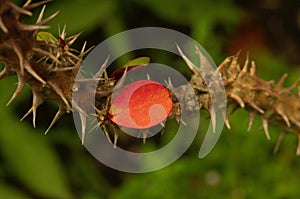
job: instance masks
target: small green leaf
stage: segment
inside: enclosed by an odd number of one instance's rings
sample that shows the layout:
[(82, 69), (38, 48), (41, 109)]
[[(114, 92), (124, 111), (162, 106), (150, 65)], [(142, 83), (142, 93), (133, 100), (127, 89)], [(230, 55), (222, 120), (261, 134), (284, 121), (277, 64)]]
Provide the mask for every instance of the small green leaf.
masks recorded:
[(145, 65), (149, 64), (150, 60), (150, 58), (148, 57), (141, 57), (131, 60), (124, 65), (123, 67), (127, 67), (136, 66)]
[(48, 32), (41, 31), (37, 33), (36, 40), (39, 41), (46, 41), (53, 42), (57, 43), (58, 41), (56, 37), (50, 33)]
[(115, 80), (119, 80), (123, 74), (126, 68), (127, 68), (128, 71), (132, 69), (136, 69), (138, 65), (139, 66), (145, 66), (150, 63), (150, 58), (148, 57), (141, 57), (131, 60), (128, 62), (122, 67), (114, 71), (111, 75), (111, 77), (115, 79)]

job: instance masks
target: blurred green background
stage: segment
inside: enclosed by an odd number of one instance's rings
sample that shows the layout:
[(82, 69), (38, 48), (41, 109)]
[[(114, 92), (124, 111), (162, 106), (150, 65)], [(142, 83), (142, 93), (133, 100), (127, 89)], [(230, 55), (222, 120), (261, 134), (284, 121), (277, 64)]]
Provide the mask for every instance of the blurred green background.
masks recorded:
[[(43, 133), (49, 123), (57, 108), (52, 102), (48, 102), (39, 109), (36, 130), (31, 125), (32, 116), (27, 118), (21, 124), (19, 120), (31, 106), (31, 92), (28, 86), (9, 107), (4, 106), (16, 87), (16, 77), (9, 77), (0, 81), (0, 199), (25, 199), (29, 198), (44, 199), (128, 199), (137, 198), (150, 199), (167, 198), (244, 199), (274, 198), (283, 199), (299, 198), (300, 194), (299, 184), (300, 180), (300, 160), (295, 154), (297, 143), (296, 135), (287, 136), (277, 154), (272, 153), (281, 129), (277, 126), (270, 126), (272, 140), (268, 142), (261, 128), (261, 121), (256, 118), (252, 131), (247, 133), (248, 114), (241, 109), (229, 117), (232, 128), (231, 130), (224, 129), (218, 143), (210, 154), (203, 159), (198, 159), (197, 155), (201, 142), (200, 134), (186, 154), (173, 164), (161, 170), (144, 174), (132, 174), (115, 171), (98, 162), (83, 147), (74, 127), (71, 115), (64, 116), (46, 137)], [(299, 77), (300, 55), (300, 2), (296, 0), (256, 0), (252, 1), (232, 0), (193, 0), (189, 1), (159, 0), (110, 0), (57, 0), (48, 4), (46, 16), (60, 9), (60, 14), (50, 23), (53, 28), (49, 31), (56, 35), (59, 26), (67, 25), (67, 31), (71, 35), (82, 31), (81, 37), (73, 47), (79, 49), (85, 40), (89, 46), (96, 45), (108, 37), (125, 30), (138, 27), (155, 26), (170, 28), (189, 35), (203, 45), (217, 64), (227, 57), (241, 49), (242, 57), (248, 50), (251, 58), (256, 61), (259, 76), (266, 80), (278, 80), (281, 75), (286, 72), (290, 75), (285, 85), (289, 85)], [(149, 139), (145, 145), (137, 139), (131, 145), (145, 149), (155, 149), (168, 141), (168, 133), (173, 134), (170, 130), (161, 135), (159, 144)], [(170, 56), (159, 56), (151, 54), (162, 63), (171, 63)], [(202, 116), (201, 131), (205, 132), (209, 119)], [(186, 66), (181, 63), (181, 70), (186, 70)], [(36, 15), (41, 8), (35, 10)]]

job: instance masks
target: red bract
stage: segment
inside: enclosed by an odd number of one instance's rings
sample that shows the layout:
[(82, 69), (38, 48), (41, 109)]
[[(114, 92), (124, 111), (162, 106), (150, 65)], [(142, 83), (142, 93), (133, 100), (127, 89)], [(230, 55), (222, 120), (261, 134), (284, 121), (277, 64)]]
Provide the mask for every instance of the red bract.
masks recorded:
[(169, 91), (161, 84), (157, 82), (150, 80), (139, 80), (126, 86), (112, 101), (110, 111), (110, 119), (118, 125), (128, 128), (145, 129), (157, 125), (165, 120), (171, 112), (173, 104), (172, 100), (171, 100)]

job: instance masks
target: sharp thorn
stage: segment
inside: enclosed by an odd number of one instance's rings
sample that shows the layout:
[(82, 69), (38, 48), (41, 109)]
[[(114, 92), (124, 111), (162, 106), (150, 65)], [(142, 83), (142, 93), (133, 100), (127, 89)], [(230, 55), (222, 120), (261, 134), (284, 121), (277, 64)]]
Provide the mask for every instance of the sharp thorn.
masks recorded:
[(108, 55), (108, 56), (104, 62), (101, 66), (99, 70), (95, 75), (94, 78), (101, 78), (103, 76), (103, 72), (104, 73), (107, 66), (108, 60), (109, 62), (110, 55)]
[(242, 99), (237, 95), (233, 93), (230, 93), (229, 96), (233, 99), (239, 104), (242, 109), (243, 107), (244, 109), (245, 105)]
[(236, 55), (233, 56), (231, 63), (229, 66), (230, 69), (239, 69), (240, 71), (240, 65), (239, 67), (238, 61), (239, 55), (241, 51), (239, 50)]
[(36, 113), (37, 109), (44, 101), (43, 97), (37, 92), (34, 89), (33, 92), (33, 99), (32, 106), (28, 112), (21, 118), (21, 121), (25, 119), (30, 113), (33, 113), (33, 127), (36, 128)]
[(263, 128), (266, 136), (268, 140), (272, 140), (271, 139), (268, 129), (268, 120), (263, 118), (262, 120), (263, 122)]
[(72, 100), (72, 104), (75, 111), (82, 113), (87, 117), (87, 113), (77, 104), (76, 100)]
[(164, 135), (165, 129), (162, 129), (161, 131), (161, 135)]
[(247, 101), (249, 105), (252, 105), (250, 106), (259, 112), (259, 113), (263, 114), (264, 112), (264, 110), (263, 110), (257, 105), (252, 101), (250, 100), (248, 101)]
[(33, 77), (39, 81), (44, 85), (47, 83), (34, 71), (29, 63), (25, 60), (24, 66), (27, 72), (33, 76)]
[(300, 79), (297, 80), (289, 87), (283, 90), (285, 91), (282, 92), (290, 92), (294, 90), (296, 88), (300, 81)]
[(19, 46), (20, 45), (18, 45), (13, 41), (12, 40), (11, 44), (14, 49), (14, 50), (18, 57), (19, 61), (20, 68), (21, 74), (22, 75), (24, 75), (24, 59), (22, 51)]
[(33, 115), (33, 127), (36, 128), (36, 113), (37, 107), (31, 107), (34, 109), (32, 111)]
[(26, 82), (23, 76), (22, 76), (18, 74), (17, 77), (18, 75), (18, 84), (17, 88), (12, 96), (6, 105), (7, 106), (9, 106), (12, 101), (17, 97), (24, 87)]
[(79, 114), (81, 122), (81, 131), (82, 139), (81, 137), (82, 141), (82, 145), (84, 144), (86, 132), (86, 115), (84, 113), (80, 112), (79, 113)]
[(48, 57), (49, 57), (58, 64), (60, 64), (60, 61), (52, 54), (47, 51), (45, 51), (41, 49), (37, 48), (33, 48), (33, 51), (40, 53), (47, 56)]
[(64, 71), (70, 71), (75, 69), (77, 67), (72, 67), (74, 66), (70, 67), (58, 68), (56, 68), (52, 69), (51, 71), (55, 72)]
[(211, 122), (213, 133), (215, 133), (216, 127), (216, 113), (214, 107), (210, 107), (208, 111), (209, 111), (211, 119)]
[(231, 128), (228, 118), (226, 117), (224, 121), (227, 128), (230, 130)]
[(128, 69), (128, 67), (127, 65), (123, 73), (123, 74), (119, 80), (116, 86), (115, 87), (116, 92), (117, 91), (123, 87), (125, 83), (126, 78)]
[(51, 123), (45, 132), (45, 135), (48, 133), (53, 126), (58, 120), (65, 112), (63, 108), (61, 107), (59, 107), (59, 109), (52, 121)]
[(227, 57), (217, 68), (217, 69), (219, 72), (225, 67), (229, 64), (227, 63), (231, 63), (229, 62), (231, 61), (233, 57), (231, 56), (229, 57)]
[(286, 134), (287, 133), (281, 132), (279, 136), (276, 144), (274, 148), (273, 153), (274, 154), (278, 153), (279, 149)]
[(32, 107), (24, 116), (21, 120), (22, 120), (26, 117), (31, 113), (33, 114), (33, 118), (32, 123), (33, 121), (33, 127), (36, 128), (36, 113), (37, 107), (36, 106), (32, 106)]
[(245, 74), (246, 74), (248, 70), (249, 58), (249, 52), (247, 52), (246, 59), (243, 67), (241, 71), (238, 76), (241, 77)]
[(106, 126), (106, 125), (101, 126), (103, 127), (103, 129), (104, 133), (107, 138), (107, 139), (109, 142), (109, 143), (113, 144), (108, 132), (108, 130)]
[(61, 29), (59, 24), (58, 26), (58, 33), (59, 37), (61, 34)]
[(255, 76), (256, 74), (256, 66), (254, 61), (251, 61), (250, 74), (251, 76)]
[[(63, 52), (67, 55), (68, 55), (73, 58), (77, 61), (81, 62), (82, 61), (81, 57), (75, 55), (69, 51), (67, 51)], [(70, 61), (74, 66), (75, 64), (75, 62), (70, 58), (67, 60)]]
[(40, 93), (37, 91), (33, 89), (32, 88), (33, 96), (32, 108), (33, 116), (33, 125), (35, 129), (36, 125), (36, 113), (37, 109), (40, 105), (44, 103), (45, 100), (41, 93)]
[(291, 125), (287, 116), (281, 109), (277, 108), (276, 111), (282, 118), (285, 122), (288, 127), (292, 126)]
[(284, 82), (286, 79), (288, 75), (287, 73), (284, 73), (279, 80), (276, 85), (276, 86), (281, 87), (282, 87)]
[(21, 121), (22, 121), (33, 111), (33, 107), (31, 107), (27, 112), (20, 120)]
[(85, 54), (85, 50), (87, 43), (87, 41), (85, 41), (81, 49), (80, 54), (83, 54), (81, 55)]
[(300, 156), (300, 134), (299, 133), (297, 134), (298, 138), (298, 142), (297, 151), (296, 152), (297, 156)]
[(65, 104), (67, 108), (67, 112), (71, 110), (71, 107), (69, 103), (62, 90), (56, 83), (48, 82), (48, 83), (53, 89), (60, 97)]
[(104, 72), (104, 79), (107, 80), (109, 78), (106, 70)]
[[(91, 47), (87, 49), (87, 50), (83, 52), (84, 55), (91, 51), (94, 47), (95, 49), (95, 46), (91, 46)], [(86, 43), (86, 42), (85, 41), (85, 43)]]
[(248, 125), (247, 132), (250, 132), (253, 125), (254, 120), (256, 115), (256, 112), (249, 112), (249, 121)]
[(44, 12), (46, 8), (46, 5), (43, 5), (42, 9), (40, 13), (36, 22), (36, 24), (37, 24), (41, 22), (44, 15)]
[(114, 132), (114, 148), (116, 148), (118, 139), (119, 136), (117, 132)]
[(7, 1), (9, 2), (6, 2), (9, 6), (10, 7), (16, 11), (20, 13), (25, 15), (32, 16), (32, 13), (29, 11), (14, 4), (14, 3)]
[(174, 89), (174, 87), (171, 81), (171, 79), (169, 76), (167, 81), (166, 79), (165, 82), (166, 86), (167, 84), (167, 88), (172, 89), (170, 90)]
[(226, 114), (226, 109), (225, 109), (221, 111), (223, 118), (225, 124), (228, 129), (232, 129), (231, 128), (228, 118)]
[(23, 6), (22, 5), (23, 8), (29, 6), (32, 0), (27, 0)]
[(101, 127), (102, 122), (97, 122), (97, 121), (96, 119), (97, 124), (96, 122), (96, 126), (95, 124), (94, 127), (93, 127), (89, 130), (89, 134), (90, 133), (95, 130), (99, 129), (100, 125)]
[(39, 25), (43, 25), (47, 23), (57, 16), (59, 13), (59, 11), (57, 11), (50, 16), (45, 19), (40, 21), (35, 24)]
[(48, 3), (49, 2), (54, 1), (52, 0), (46, 0), (30, 4), (31, 2), (31, 0), (28, 1), (30, 1), (28, 5), (27, 1), (23, 6), (23, 8), (29, 9), (33, 9), (40, 6)]
[(195, 74), (199, 74), (198, 68), (192, 63), (182, 51), (178, 45), (176, 44), (178, 50), (180, 54), (184, 60), (191, 71)]
[(238, 57), (239, 57), (242, 50), (240, 50), (242, 49), (238, 50), (238, 52), (233, 56)]
[(8, 30), (3, 21), (1, 17), (0, 18), (0, 27), (3, 32), (7, 34), (8, 32)]
[(67, 37), (67, 42), (70, 47), (77, 39), (80, 35), (82, 33), (78, 33), (78, 34), (72, 36), (68, 38)]
[(59, 36), (61, 36), (59, 37), (63, 40), (65, 40), (66, 36), (66, 23), (63, 27), (63, 29)]
[[(180, 117), (180, 121), (179, 119), (180, 123), (181, 123), (185, 126), (187, 126), (186, 122), (181, 118)], [(179, 123), (179, 122), (178, 121), (178, 123)]]
[[(200, 67), (203, 69), (205, 69), (205, 71), (208, 71), (214, 68), (211, 63), (207, 58), (207, 57), (203, 55), (203, 54), (200, 50), (197, 45), (195, 45), (196, 53), (199, 57), (200, 63)], [(197, 67), (196, 70), (198, 71)]]
[(50, 27), (51, 26), (38, 25), (40, 24), (31, 25), (19, 23), (17, 25), (19, 29), (27, 31), (33, 31), (38, 30), (49, 29)]
[(9, 69), (6, 65), (4, 68), (0, 73), (0, 80), (5, 77), (9, 75)]

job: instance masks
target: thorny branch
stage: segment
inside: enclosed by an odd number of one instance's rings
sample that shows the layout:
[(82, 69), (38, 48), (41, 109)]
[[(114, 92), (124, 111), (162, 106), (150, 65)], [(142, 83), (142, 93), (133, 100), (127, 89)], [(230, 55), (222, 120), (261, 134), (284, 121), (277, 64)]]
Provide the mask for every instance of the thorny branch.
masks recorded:
[[(58, 105), (58, 111), (45, 133), (47, 133), (59, 118), (66, 113), (73, 111), (79, 112), (82, 124), (82, 132), (84, 137), (87, 115), (96, 113), (98, 121), (97, 127), (102, 127), (108, 138), (113, 134), (115, 145), (119, 134), (115, 129), (115, 125), (110, 119), (108, 111), (111, 94), (115, 85), (115, 80), (107, 76), (105, 70), (106, 62), (100, 67), (99, 71), (94, 77), (81, 79), (75, 82), (75, 78), (85, 56), (89, 50), (85, 50), (85, 43), (80, 51), (71, 48), (71, 46), (79, 36), (79, 34), (67, 37), (66, 26), (60, 31), (58, 39), (40, 40), (36, 39), (38, 32), (49, 27), (45, 24), (58, 14), (58, 12), (43, 20), (43, 16), (48, 0), (32, 4), (30, 0), (20, 7), (7, 0), (0, 0), (0, 61), (4, 63), (5, 67), (0, 73), (0, 79), (10, 75), (16, 75), (18, 79), (18, 87), (7, 104), (8, 105), (15, 99), (22, 90), (25, 84), (29, 84), (33, 94), (32, 106), (22, 119), (33, 113), (33, 126), (35, 127), (36, 114), (37, 108), (47, 100), (54, 100)], [(283, 136), (288, 133), (296, 134), (300, 143), (300, 88), (295, 96), (292, 92), (297, 86), (300, 80), (298, 80), (288, 88), (282, 86), (288, 74), (283, 75), (277, 83), (273, 81), (265, 81), (256, 76), (256, 67), (254, 61), (250, 62), (248, 57), (241, 67), (238, 62), (239, 54), (227, 58), (218, 66), (217, 71), (221, 74), (225, 87), (228, 104), (236, 109), (243, 108), (249, 113), (249, 121), (248, 132), (251, 128), (256, 114), (262, 119), (262, 124), (267, 138), (271, 139), (268, 129), (269, 124), (276, 123), (282, 127), (282, 134), (279, 139), (277, 146), (279, 146)], [(199, 71), (178, 47), (178, 49), (184, 60), (193, 74), (189, 82), (197, 93), (199, 109), (209, 110), (214, 125), (215, 116), (207, 86), (209, 84), (203, 80)], [(32, 16), (31, 10), (39, 6), (43, 6), (38, 18), (35, 24), (26, 24), (22, 22), (22, 15)], [(94, 109), (89, 112), (85, 112), (86, 108), (85, 100), (96, 88), (96, 103)], [(78, 92), (82, 100), (72, 105), (72, 93), (78, 91), (78, 85), (83, 89), (88, 83), (93, 82), (94, 88), (86, 87), (84, 93)], [(170, 116), (180, 122), (180, 109), (189, 107), (190, 102), (186, 99), (186, 107), (179, 107), (175, 100), (173, 110)], [(223, 113), (226, 126), (230, 128), (226, 113)], [(201, 52), (196, 48), (196, 52), (203, 61)], [(300, 155), (300, 144), (298, 145), (296, 154)], [(123, 77), (127, 76), (125, 70)]]

